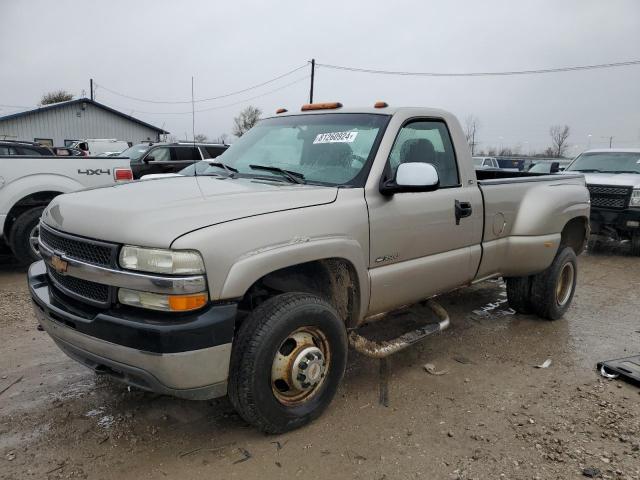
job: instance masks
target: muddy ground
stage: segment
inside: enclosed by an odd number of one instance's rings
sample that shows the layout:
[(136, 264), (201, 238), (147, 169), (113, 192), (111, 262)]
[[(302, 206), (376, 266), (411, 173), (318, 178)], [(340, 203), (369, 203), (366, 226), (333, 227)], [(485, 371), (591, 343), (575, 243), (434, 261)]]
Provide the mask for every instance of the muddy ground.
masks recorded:
[[(640, 388), (618, 380), (605, 380), (595, 372), (596, 361), (640, 354), (640, 259), (611, 250), (601, 255), (579, 257), (579, 284), (572, 308), (563, 320), (550, 322), (510, 312), (501, 282), (490, 282), (440, 298), (452, 317), (452, 327), (389, 359), (388, 407), (379, 404), (379, 362), (351, 352), (344, 383), (329, 410), (313, 425), (285, 435), (266, 436), (251, 429), (234, 413), (227, 399), (207, 402), (191, 402), (137, 391), (93, 374), (61, 353), (44, 333), (37, 331), (22, 272), (11, 266), (0, 267), (0, 391), (12, 384), (0, 397), (0, 479), (51, 478), (132, 479), (273, 478), (450, 479), (579, 479), (585, 468), (599, 469), (603, 478), (640, 479)], [(430, 362), (441, 375), (428, 374), (422, 367)], [(553, 361), (548, 369), (537, 369), (547, 358)]]

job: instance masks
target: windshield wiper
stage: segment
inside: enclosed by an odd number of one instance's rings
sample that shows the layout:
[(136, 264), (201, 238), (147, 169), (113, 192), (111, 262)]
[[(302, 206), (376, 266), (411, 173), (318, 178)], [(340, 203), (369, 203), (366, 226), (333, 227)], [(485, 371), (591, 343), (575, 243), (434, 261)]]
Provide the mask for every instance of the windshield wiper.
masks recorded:
[(235, 173), (238, 173), (238, 170), (235, 168), (225, 164), (221, 162), (208, 162), (210, 166), (212, 166), (222, 168), (227, 172), (230, 178), (233, 178)]
[(587, 173), (604, 173), (600, 170), (596, 169), (572, 169), (568, 171), (575, 171)]
[(632, 174), (640, 174), (640, 171), (624, 170), (620, 170), (616, 171), (604, 171), (601, 173), (606, 173), (621, 174), (625, 173)]
[(293, 183), (300, 184), (305, 184), (304, 175), (298, 172), (283, 169), (278, 167), (250, 164), (249, 167), (256, 170), (261, 170), (273, 172), (281, 174), (287, 178)]

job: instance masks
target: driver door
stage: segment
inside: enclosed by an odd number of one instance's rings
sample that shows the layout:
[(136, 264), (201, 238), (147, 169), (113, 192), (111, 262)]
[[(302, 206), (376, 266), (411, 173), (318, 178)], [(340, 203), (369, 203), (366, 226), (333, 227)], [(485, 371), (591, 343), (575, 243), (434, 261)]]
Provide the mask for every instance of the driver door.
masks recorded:
[[(477, 264), (474, 260), (479, 254), (472, 252), (472, 246), (479, 248), (481, 230), (477, 229), (482, 213), (482, 201), (480, 191), (475, 185), (464, 186), (461, 180), (456, 157), (446, 124), (442, 121), (431, 119), (416, 119), (408, 122), (402, 127), (391, 150), (386, 169), (387, 178), (395, 178), (395, 172), (401, 163), (421, 162), (433, 164), (439, 174), (439, 189), (427, 192), (402, 192), (387, 198), (378, 192), (367, 193), (370, 223), (370, 255), (371, 301), (369, 314), (385, 312), (406, 304), (410, 304), (470, 282), (474, 277)], [(456, 214), (456, 203), (471, 207), (470, 214), (461, 219)]]

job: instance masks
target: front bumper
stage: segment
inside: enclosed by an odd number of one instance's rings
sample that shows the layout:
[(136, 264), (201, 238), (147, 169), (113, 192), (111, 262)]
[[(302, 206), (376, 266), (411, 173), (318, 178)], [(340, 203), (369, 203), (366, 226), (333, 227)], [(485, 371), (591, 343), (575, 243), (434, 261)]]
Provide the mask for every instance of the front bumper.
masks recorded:
[(591, 210), (590, 219), (592, 234), (600, 234), (604, 235), (608, 234), (625, 235), (636, 231), (640, 233), (640, 228), (635, 226), (637, 221), (640, 225), (640, 209), (634, 208), (628, 208), (624, 210), (613, 210), (600, 208), (592, 206)]
[(100, 373), (109, 375), (127, 384), (147, 390), (189, 399), (208, 399), (225, 395), (237, 305), (233, 304), (212, 305), (204, 310), (185, 315), (174, 315), (140, 312), (130, 309), (96, 310), (61, 295), (51, 286), (44, 263), (40, 261), (31, 265), (28, 274), (28, 283), (38, 321), (63, 351), (72, 358)]

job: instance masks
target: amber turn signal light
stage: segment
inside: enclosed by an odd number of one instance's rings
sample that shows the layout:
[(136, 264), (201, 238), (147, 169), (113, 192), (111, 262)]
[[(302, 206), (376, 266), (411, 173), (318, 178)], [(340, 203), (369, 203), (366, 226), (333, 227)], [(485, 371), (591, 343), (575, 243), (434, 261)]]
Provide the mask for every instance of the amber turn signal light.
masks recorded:
[(195, 310), (205, 306), (208, 300), (208, 296), (205, 292), (200, 294), (190, 295), (168, 295), (169, 309), (174, 312)]

